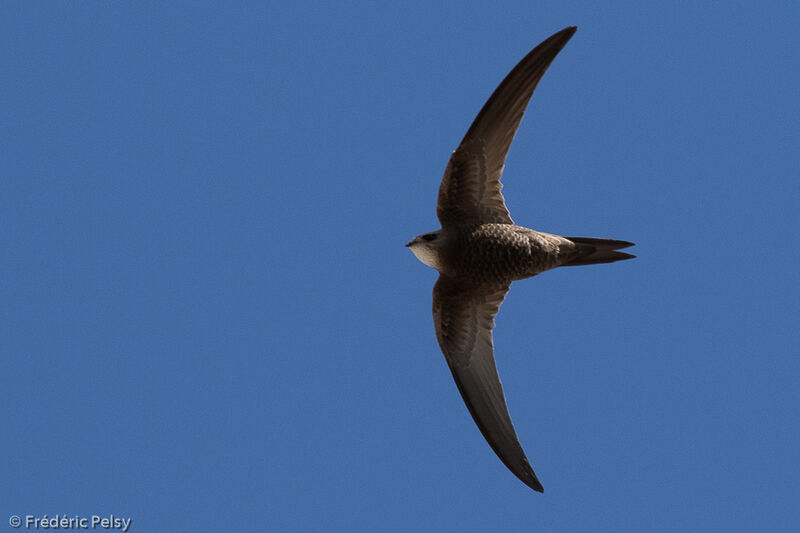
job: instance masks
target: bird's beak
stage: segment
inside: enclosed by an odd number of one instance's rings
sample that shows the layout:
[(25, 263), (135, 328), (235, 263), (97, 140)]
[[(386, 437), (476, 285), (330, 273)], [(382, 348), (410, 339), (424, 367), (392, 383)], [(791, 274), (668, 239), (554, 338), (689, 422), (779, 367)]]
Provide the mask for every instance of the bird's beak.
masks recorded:
[(409, 247), (413, 244), (414, 240), (411, 241), (406, 244), (405, 243), (405, 247)]

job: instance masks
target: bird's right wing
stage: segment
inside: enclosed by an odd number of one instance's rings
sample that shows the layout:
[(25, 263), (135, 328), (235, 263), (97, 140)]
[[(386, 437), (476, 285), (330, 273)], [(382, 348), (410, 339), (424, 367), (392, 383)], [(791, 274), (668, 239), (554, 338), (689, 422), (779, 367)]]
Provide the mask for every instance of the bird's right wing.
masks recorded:
[(488, 443), (506, 466), (521, 480), (536, 491), (543, 492), (543, 488), (535, 474), (519, 442), (508, 412), (501, 383), (495, 366), (492, 336), (495, 316), (509, 288), (510, 283), (488, 288), (475, 288), (443, 275), (438, 279), (433, 292), (433, 314), (437, 338), (462, 397), (475, 421)]
[(513, 224), (501, 192), (502, 187), (500, 180), (508, 151), (526, 108), (537, 85), (552, 61), (576, 31), (576, 27), (568, 27), (546, 39), (522, 59), (511, 71), (495, 90), (478, 114), (459, 146), (453, 153), (444, 174), (439, 191), (437, 214), (443, 227), (454, 224), (485, 223), (498, 223)]

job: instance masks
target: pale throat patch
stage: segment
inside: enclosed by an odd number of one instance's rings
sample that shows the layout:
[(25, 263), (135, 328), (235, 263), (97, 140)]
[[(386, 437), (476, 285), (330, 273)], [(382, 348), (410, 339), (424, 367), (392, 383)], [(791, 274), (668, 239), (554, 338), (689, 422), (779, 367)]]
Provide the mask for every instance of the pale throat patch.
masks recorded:
[(411, 250), (418, 259), (426, 265), (435, 269), (440, 270), (441, 263), (439, 261), (438, 250), (422, 244), (418, 244), (410, 247)]

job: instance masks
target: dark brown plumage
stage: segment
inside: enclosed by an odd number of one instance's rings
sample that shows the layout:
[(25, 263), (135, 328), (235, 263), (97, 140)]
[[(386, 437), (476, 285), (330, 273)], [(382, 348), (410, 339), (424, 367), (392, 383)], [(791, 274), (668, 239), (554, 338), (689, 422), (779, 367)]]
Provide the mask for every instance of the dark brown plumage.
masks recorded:
[(514, 225), (502, 196), (500, 179), (508, 149), (535, 88), (551, 62), (576, 31), (576, 27), (569, 27), (553, 35), (530, 52), (507, 76), (484, 105), (457, 149), (452, 154), (439, 189), (437, 212), (442, 230), (418, 236), (407, 245), (419, 259), (441, 272), (433, 292), (433, 315), (437, 338), (459, 390), (475, 422), (496, 454), (515, 475), (534, 490), (544, 491), (519, 442), (509, 415), (494, 360), (492, 333), (494, 318), (512, 282), (532, 276), (556, 267), (611, 262), (635, 257), (617, 250), (633, 245), (629, 242), (607, 239), (562, 237)]

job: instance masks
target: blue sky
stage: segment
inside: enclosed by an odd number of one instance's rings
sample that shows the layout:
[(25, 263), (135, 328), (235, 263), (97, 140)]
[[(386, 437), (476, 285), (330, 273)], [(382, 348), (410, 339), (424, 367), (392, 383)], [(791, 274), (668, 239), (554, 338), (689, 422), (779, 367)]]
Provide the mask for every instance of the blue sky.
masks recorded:
[[(0, 20), (0, 247), (0, 370), (1, 515), (131, 516), (131, 531), (797, 531), (800, 487), (799, 178), (800, 75), (797, 3), (508, 2), (241, 3), (21, 2), (7, 4)], [(497, 362), (517, 432), (546, 491), (542, 496), (523, 485), (496, 458), (470, 419), (436, 343), (429, 307), (435, 274), (402, 246), (416, 234), (436, 229), (435, 196), (447, 159), (487, 97), (518, 60), (544, 38), (570, 24), (579, 28), (538, 87), (507, 160), (504, 193), (516, 223), (554, 233), (634, 240), (636, 261), (557, 270), (514, 285), (496, 320)]]

